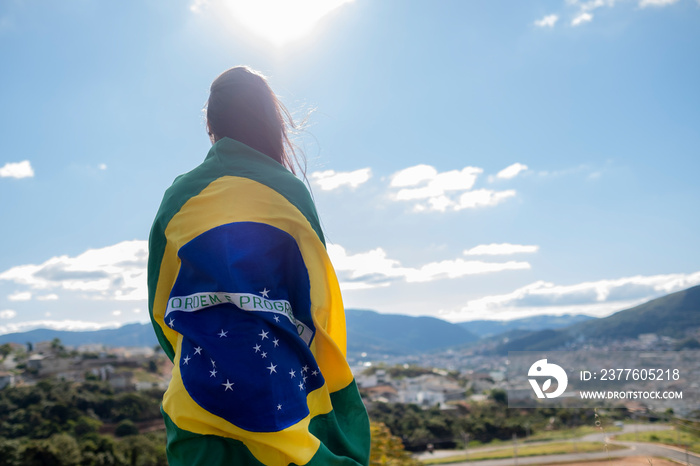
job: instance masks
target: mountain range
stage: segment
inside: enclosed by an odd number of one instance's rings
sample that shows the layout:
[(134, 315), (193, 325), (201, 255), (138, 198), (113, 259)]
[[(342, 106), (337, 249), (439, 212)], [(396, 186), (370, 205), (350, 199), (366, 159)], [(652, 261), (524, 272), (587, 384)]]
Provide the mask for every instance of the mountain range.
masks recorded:
[[(648, 333), (676, 337), (684, 336), (689, 329), (700, 329), (700, 285), (661, 297), (601, 319), (580, 315), (556, 316), (538, 316), (508, 321), (472, 321), (455, 324), (431, 317), (416, 317), (392, 314), (383, 314), (368, 310), (346, 309), (346, 316), (349, 355), (360, 355), (365, 352), (370, 357), (384, 354), (397, 355), (423, 353), (454, 347), (479, 344), (485, 340), (508, 340), (497, 347), (497, 351), (551, 350), (565, 347), (573, 341), (606, 341), (634, 338), (641, 334)], [(157, 341), (150, 324), (128, 324), (118, 328), (93, 331), (67, 331), (40, 329), (19, 333), (0, 335), (0, 344), (11, 342), (20, 343), (48, 341), (58, 337), (65, 346), (78, 346), (82, 344), (99, 343), (109, 346), (156, 346)]]
[[(369, 310), (346, 309), (346, 321), (348, 348), (349, 353), (376, 355), (384, 354), (399, 355), (425, 352), (472, 343), (482, 338), (517, 329), (528, 330), (539, 330), (548, 326), (562, 327), (567, 322), (572, 323), (586, 318), (586, 316), (541, 316), (510, 321), (477, 321), (455, 324), (431, 317), (416, 317), (392, 314), (383, 314)], [(107, 346), (154, 346), (158, 343), (150, 324), (128, 324), (118, 328), (93, 331), (72, 331), (45, 329), (37, 329), (26, 332), (0, 335), (0, 344), (10, 342), (35, 344), (41, 341), (50, 341), (57, 337), (65, 345), (74, 347), (86, 344), (103, 344)]]
[(35, 329), (30, 331), (0, 335), (0, 344), (9, 343), (18, 343), (22, 344), (29, 343), (35, 344), (44, 341), (50, 341), (58, 337), (63, 345), (75, 347), (85, 344), (103, 344), (110, 347), (127, 347), (156, 346), (158, 342), (152, 327), (150, 323), (146, 324), (134, 323), (115, 328), (92, 331), (73, 331), (46, 329)]
[(364, 310), (346, 309), (346, 321), (348, 348), (348, 354), (366, 353), (370, 356), (385, 354), (397, 355), (404, 354), (421, 353), (448, 347), (466, 344), (478, 340), (480, 336), (471, 332), (462, 326), (431, 317), (415, 317), (392, 314), (382, 314), (374, 311)]
[(497, 335), (516, 330), (521, 330), (534, 331), (546, 329), (556, 329), (569, 326), (579, 322), (595, 319), (594, 317), (580, 314), (556, 315), (542, 315), (510, 320), (504, 321), (478, 320), (463, 322), (459, 324), (471, 332), (477, 334), (481, 338), (486, 338)]
[(522, 334), (510, 339), (498, 348), (498, 352), (551, 350), (565, 347), (572, 342), (588, 342), (607, 343), (637, 337), (643, 334), (653, 334), (678, 338), (686, 336), (688, 332), (700, 329), (700, 286), (696, 286), (660, 297), (629, 309), (620, 311), (606, 318), (584, 321), (559, 329), (543, 329)]

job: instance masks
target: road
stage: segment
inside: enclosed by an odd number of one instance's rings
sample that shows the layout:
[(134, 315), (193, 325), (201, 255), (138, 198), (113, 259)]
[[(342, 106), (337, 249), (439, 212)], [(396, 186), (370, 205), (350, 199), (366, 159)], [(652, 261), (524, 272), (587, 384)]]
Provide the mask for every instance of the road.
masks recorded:
[[(580, 461), (602, 460), (630, 456), (637, 456), (669, 458), (678, 461), (682, 464), (700, 465), (700, 456), (677, 448), (647, 443), (610, 440), (610, 436), (628, 433), (670, 429), (670, 426), (642, 424), (626, 424), (621, 432), (615, 432), (611, 434), (601, 432), (580, 437), (576, 441), (604, 442), (606, 435), (608, 439), (607, 443), (625, 446), (629, 448), (606, 452), (584, 453), (541, 456), (492, 460), (468, 461), (450, 464), (454, 466), (463, 466), (467, 465), (480, 466), (544, 465), (550, 465)], [(418, 455), (416, 459), (422, 459), (452, 456), (463, 452), (454, 450), (437, 450), (433, 454), (425, 453)], [(496, 448), (488, 448), (470, 449), (471, 452), (501, 449), (505, 447)], [(550, 442), (534, 442), (527, 445), (533, 445)], [(557, 442), (562, 440), (553, 440)]]

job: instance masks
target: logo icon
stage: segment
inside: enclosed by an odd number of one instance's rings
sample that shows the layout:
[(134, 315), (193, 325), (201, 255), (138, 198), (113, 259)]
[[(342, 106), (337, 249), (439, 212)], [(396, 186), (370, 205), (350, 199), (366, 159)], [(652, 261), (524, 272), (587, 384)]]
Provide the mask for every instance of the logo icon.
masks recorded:
[[(550, 377), (543, 384), (541, 388), (536, 379), (528, 379), (537, 397), (541, 399), (545, 398), (555, 398), (561, 395), (566, 389), (568, 382), (568, 378), (563, 368), (558, 365), (547, 362), (547, 359), (542, 359), (535, 362), (530, 368), (528, 372), (528, 377)], [(552, 383), (552, 378), (556, 379), (557, 385), (556, 390), (550, 393), (546, 392), (550, 387)]]

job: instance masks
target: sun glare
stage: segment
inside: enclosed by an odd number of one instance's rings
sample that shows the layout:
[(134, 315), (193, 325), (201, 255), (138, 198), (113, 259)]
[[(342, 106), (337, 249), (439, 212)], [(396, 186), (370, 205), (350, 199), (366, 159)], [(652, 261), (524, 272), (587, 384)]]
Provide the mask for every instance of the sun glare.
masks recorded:
[(234, 17), (253, 33), (267, 40), (278, 47), (293, 40), (301, 38), (309, 33), (320, 19), (338, 7), (354, 0), (258, 0), (254, 1), (236, 0), (231, 0), (226, 4)]

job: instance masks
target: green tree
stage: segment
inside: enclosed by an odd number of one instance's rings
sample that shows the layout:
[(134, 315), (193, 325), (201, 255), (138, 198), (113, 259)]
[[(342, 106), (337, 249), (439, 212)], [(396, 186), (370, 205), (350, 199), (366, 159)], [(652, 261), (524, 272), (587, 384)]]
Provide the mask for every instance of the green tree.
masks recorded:
[(6, 344), (0, 345), (0, 356), (2, 356), (3, 361), (12, 351), (12, 346), (8, 343), (4, 343)]
[(62, 344), (60, 339), (56, 337), (51, 342), (51, 346), (52, 350), (56, 351), (56, 352), (64, 350), (64, 346)]
[(0, 438), (0, 466), (14, 466), (19, 465), (19, 452), (20, 446), (19, 442), (15, 440), (11, 440)]
[(114, 420), (130, 419), (134, 421), (141, 421), (155, 419), (161, 417), (160, 410), (159, 400), (155, 400), (149, 396), (149, 392), (139, 393), (122, 393), (114, 398), (113, 413)]
[(102, 426), (102, 422), (96, 419), (86, 416), (80, 416), (77, 420), (73, 422), (72, 426), (73, 432), (76, 437), (82, 437), (89, 434), (98, 432), (99, 428)]
[(128, 419), (124, 419), (118, 423), (115, 429), (115, 435), (118, 437), (123, 437), (131, 435), (138, 435), (139, 431), (138, 427), (134, 423), (134, 422)]
[(120, 441), (119, 448), (122, 453), (125, 464), (132, 466), (167, 466), (167, 459), (165, 451), (165, 441), (149, 435), (139, 435), (126, 437)]
[(501, 389), (493, 389), (490, 393), (490, 397), (494, 402), (504, 406), (507, 406), (508, 401), (507, 397), (507, 393), (505, 390)]
[(389, 429), (385, 424), (377, 422), (370, 422), (371, 441), (370, 466), (419, 466), (421, 463), (412, 458), (410, 454), (405, 449), (400, 439), (392, 434)]
[(20, 453), (20, 463), (24, 466), (79, 466), (81, 461), (81, 451), (76, 440), (68, 434), (63, 433), (61, 434), (56, 434), (47, 439), (31, 441), (23, 447)]
[(83, 461), (82, 464), (86, 466), (121, 466), (125, 464), (117, 452), (121, 450), (114, 438), (108, 436), (91, 433), (84, 436), (81, 440), (81, 445)]

